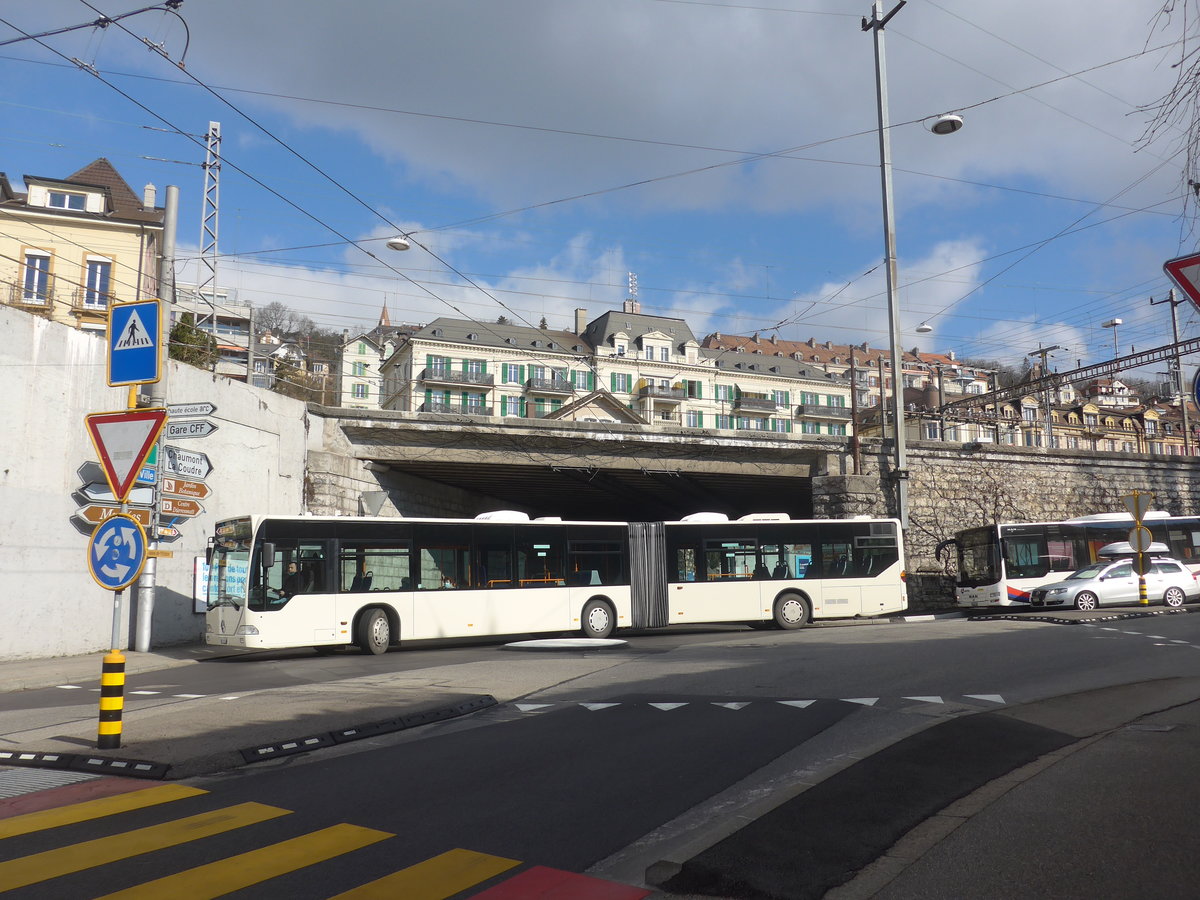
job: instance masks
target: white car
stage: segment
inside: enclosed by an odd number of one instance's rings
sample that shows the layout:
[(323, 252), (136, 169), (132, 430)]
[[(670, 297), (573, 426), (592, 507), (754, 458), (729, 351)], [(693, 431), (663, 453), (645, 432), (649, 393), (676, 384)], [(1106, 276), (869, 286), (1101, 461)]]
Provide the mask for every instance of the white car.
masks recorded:
[[(1140, 602), (1139, 579), (1131, 557), (1098, 561), (1080, 569), (1062, 581), (1041, 586), (1031, 591), (1031, 606), (1036, 607), (1072, 607), (1082, 610), (1092, 610), (1102, 605), (1136, 604)], [(1188, 601), (1200, 599), (1200, 585), (1195, 574), (1180, 562), (1169, 557), (1155, 555), (1152, 559), (1149, 570), (1145, 575), (1147, 598), (1150, 603), (1176, 608)]]

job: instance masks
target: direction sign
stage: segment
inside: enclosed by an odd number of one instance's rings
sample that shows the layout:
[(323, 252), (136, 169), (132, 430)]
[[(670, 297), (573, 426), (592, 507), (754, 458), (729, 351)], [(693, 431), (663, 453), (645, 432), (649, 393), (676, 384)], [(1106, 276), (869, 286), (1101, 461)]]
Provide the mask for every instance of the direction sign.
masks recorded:
[(1192, 254), (1187, 256), (1176, 258), (1168, 261), (1162, 266), (1165, 272), (1179, 288), (1196, 306), (1200, 308), (1200, 254)]
[(184, 517), (188, 518), (196, 516), (204, 512), (203, 506), (195, 500), (186, 498), (162, 497), (160, 503), (161, 515), (171, 517)]
[(110, 386), (130, 385), (157, 382), (161, 376), (162, 325), (161, 304), (158, 298), (130, 303), (115, 304), (110, 307), (108, 326), (108, 382)]
[(206, 454), (165, 445), (161, 467), (164, 473), (191, 479), (204, 480), (212, 470), (212, 465)]
[(168, 415), (174, 419), (180, 418), (203, 417), (213, 414), (217, 408), (212, 402), (198, 402), (195, 403), (167, 404)]
[(105, 476), (118, 502), (124, 501), (156, 442), (166, 420), (166, 409), (153, 408), (92, 414), (85, 417), (85, 423), (100, 460)]
[(159, 540), (165, 542), (172, 542), (180, 537), (181, 533), (177, 527), (173, 525), (166, 525), (160, 524), (157, 529)]
[[(119, 502), (108, 485), (100, 482), (92, 482), (81, 488), (81, 493), (90, 500), (111, 503)], [(154, 489), (150, 486), (135, 487), (130, 490), (126, 499), (128, 503), (147, 506), (154, 505)]]
[[(94, 524), (101, 524), (114, 517), (121, 514), (120, 507), (99, 503), (94, 503), (80, 509), (76, 514), (87, 522)], [(145, 508), (131, 508), (126, 511), (125, 515), (135, 520), (143, 527), (150, 527), (152, 510)]]
[(201, 500), (209, 496), (213, 490), (201, 482), (190, 481), (171, 477), (164, 477), (161, 482), (161, 488), (164, 493)]
[(153, 485), (157, 480), (157, 469), (152, 466), (143, 466), (140, 471), (135, 480), (137, 485)]
[(1152, 500), (1152, 494), (1145, 492), (1137, 492), (1122, 498), (1125, 506), (1137, 523), (1141, 522), (1145, 514), (1148, 510)]
[(113, 591), (119, 591), (131, 584), (139, 577), (147, 556), (146, 537), (141, 525), (131, 517), (118, 513), (101, 524), (91, 536), (88, 549), (88, 564), (91, 575), (101, 587)]
[(217, 430), (217, 426), (207, 419), (196, 420), (170, 421), (166, 427), (166, 439), (171, 440), (207, 437)]

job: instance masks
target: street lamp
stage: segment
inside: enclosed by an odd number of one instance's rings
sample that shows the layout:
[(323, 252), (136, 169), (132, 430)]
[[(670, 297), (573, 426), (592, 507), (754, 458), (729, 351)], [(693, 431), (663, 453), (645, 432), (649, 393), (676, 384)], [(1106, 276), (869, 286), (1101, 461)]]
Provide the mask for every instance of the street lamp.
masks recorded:
[[(870, 19), (862, 17), (862, 31), (872, 31), (874, 38), (881, 180), (885, 246), (885, 267), (889, 317), (890, 347), (893, 384), (894, 464), (892, 475), (896, 482), (897, 510), (902, 527), (908, 527), (907, 469), (905, 441), (901, 339), (894, 220), (884, 37), (884, 29), (887, 23), (908, 1), (902, 0), (887, 14), (883, 15), (882, 0), (874, 0)], [(950, 134), (962, 127), (961, 117), (954, 115), (940, 116), (929, 129), (936, 134)]]
[(1114, 359), (1119, 355), (1118, 344), (1118, 326), (1123, 325), (1123, 319), (1119, 318), (1114, 318), (1107, 321), (1103, 322), (1101, 327), (1106, 328), (1111, 328), (1113, 332)]
[(401, 234), (390, 239), (385, 243), (389, 249), (397, 251), (405, 251), (411, 248), (411, 243), (407, 235)]

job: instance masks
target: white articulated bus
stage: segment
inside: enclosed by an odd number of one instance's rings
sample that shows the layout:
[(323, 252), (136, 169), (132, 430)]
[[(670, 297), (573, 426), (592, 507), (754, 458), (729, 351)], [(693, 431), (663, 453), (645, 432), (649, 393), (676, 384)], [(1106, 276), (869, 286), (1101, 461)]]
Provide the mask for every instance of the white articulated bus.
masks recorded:
[(741, 622), (794, 629), (815, 618), (881, 615), (907, 608), (899, 523), (892, 519), (790, 520), (785, 515), (759, 514), (732, 521), (719, 514), (697, 514), (677, 523), (599, 522), (530, 519), (522, 513), (497, 512), (470, 519), (248, 516), (219, 522), (210, 546), (206, 638), (208, 644), (248, 648), (335, 647), (354, 644), (376, 655), (401, 641), (577, 631), (588, 637), (608, 637), (618, 628), (652, 628), (677, 623)]
[[(1127, 513), (1105, 513), (1056, 522), (1028, 523), (997, 523), (959, 531), (952, 540), (943, 543), (955, 548), (957, 559), (956, 601), (960, 607), (977, 609), (1030, 605), (1030, 592), (1041, 585), (1063, 580), (1067, 575), (1097, 560), (1099, 549), (1111, 543), (1126, 541), (1135, 522)], [(1194, 570), (1200, 565), (1200, 517), (1172, 517), (1161, 511), (1151, 511), (1144, 516), (1144, 525), (1150, 529), (1154, 541), (1166, 544), (1169, 554)]]

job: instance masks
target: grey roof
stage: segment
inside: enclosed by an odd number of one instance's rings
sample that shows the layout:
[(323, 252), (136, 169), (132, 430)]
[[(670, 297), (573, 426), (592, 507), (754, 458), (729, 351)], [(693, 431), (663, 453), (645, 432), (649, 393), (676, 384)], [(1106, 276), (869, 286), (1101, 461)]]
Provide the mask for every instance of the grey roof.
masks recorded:
[(619, 332), (626, 333), (633, 341), (649, 332), (661, 332), (672, 336), (676, 347), (688, 342), (698, 342), (688, 323), (681, 319), (624, 312), (615, 310), (604, 313), (588, 325), (582, 335), (594, 348), (607, 344), (610, 335)]
[(445, 318), (438, 318), (416, 332), (413, 337), (420, 340), (441, 340), (458, 343), (536, 352), (550, 352), (581, 356), (590, 355), (591, 348), (574, 332), (538, 328), (529, 326), (509, 325)]
[(848, 386), (848, 379), (841, 376), (832, 374), (798, 361), (789, 356), (771, 356), (763, 354), (742, 353), (726, 350), (714, 350), (701, 348), (699, 352), (701, 358), (715, 360), (716, 371), (731, 375), (746, 373), (825, 381)]

